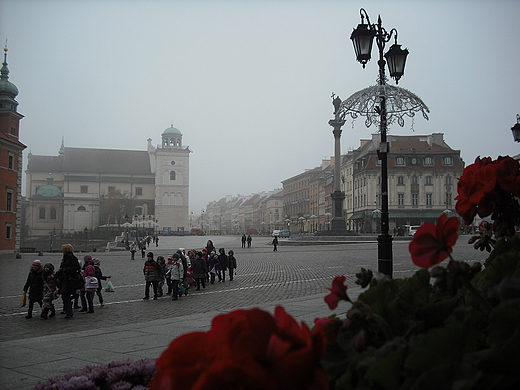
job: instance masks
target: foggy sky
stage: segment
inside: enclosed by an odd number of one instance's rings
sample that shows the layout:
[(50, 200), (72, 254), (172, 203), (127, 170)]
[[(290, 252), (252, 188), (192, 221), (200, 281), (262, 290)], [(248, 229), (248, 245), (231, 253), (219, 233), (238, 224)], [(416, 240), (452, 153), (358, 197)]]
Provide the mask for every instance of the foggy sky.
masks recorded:
[[(344, 99), (359, 90), (376, 83), (377, 62), (373, 57), (364, 70), (356, 60), (349, 36), (360, 21), (359, 8), (365, 8), (374, 24), (380, 13), (385, 29), (398, 29), (398, 42), (410, 50), (404, 75), (398, 84), (421, 97), (431, 111), (429, 122), (419, 116), (402, 127), (393, 124), (388, 133), (399, 135), (442, 133), (449, 146), (459, 151), (467, 165), (479, 156), (514, 155), (520, 153), (510, 131), (520, 110), (520, 44), (520, 1), (162, 1), (40, 1), (0, 0), (0, 40), (8, 39), (10, 80), (19, 88), (18, 111), (25, 116), (20, 125), (20, 140), (28, 146), (24, 154), (57, 155), (63, 138), (67, 147), (146, 150), (147, 138), (160, 145), (162, 132), (172, 124), (183, 132), (183, 143), (193, 151), (190, 158), (190, 209), (197, 215), (209, 202), (227, 195), (247, 194), (281, 188), (281, 181), (316, 166), (333, 154), (334, 139), (328, 121), (332, 116), (331, 92)], [(341, 140), (342, 153), (356, 147), (378, 129), (365, 127), (363, 119), (345, 123)]]

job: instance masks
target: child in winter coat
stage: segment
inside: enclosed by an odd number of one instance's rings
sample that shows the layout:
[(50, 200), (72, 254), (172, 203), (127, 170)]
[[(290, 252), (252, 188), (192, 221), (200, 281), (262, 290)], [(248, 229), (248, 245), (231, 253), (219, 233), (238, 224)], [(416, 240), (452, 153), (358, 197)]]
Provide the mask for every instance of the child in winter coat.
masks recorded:
[(167, 285), (168, 289), (167, 290), (167, 295), (171, 295), (172, 293), (172, 281), (170, 277), (170, 270), (173, 263), (173, 258), (172, 256), (168, 256), (166, 265), (165, 266), (166, 269), (165, 278)]
[(163, 288), (165, 281), (165, 277), (166, 273), (167, 273), (165, 260), (163, 256), (158, 256), (157, 258), (157, 262), (160, 274), (159, 277), (157, 289), (157, 294), (160, 298), (163, 294)]
[[(54, 267), (52, 263), (46, 263), (43, 268), (42, 277), (44, 285), (43, 286), (43, 310), (40, 316), (43, 319), (48, 319), (48, 317), (54, 317), (56, 313), (53, 301), (58, 295), (56, 279), (55, 278)], [(48, 314), (50, 311), (50, 315)]]
[(95, 275), (95, 267), (89, 264), (85, 268), (83, 276), (85, 280), (85, 288), (86, 298), (88, 305), (88, 309), (87, 313), (94, 313), (93, 305), (93, 301), (94, 297), (96, 291), (99, 286), (99, 283)]
[(179, 297), (179, 286), (184, 274), (184, 270), (182, 261), (176, 252), (173, 256), (173, 263), (170, 267), (170, 278), (172, 282), (172, 300), (177, 300)]
[(98, 280), (98, 285), (99, 285), (96, 291), (96, 294), (99, 300), (100, 305), (104, 307), (104, 302), (102, 294), (102, 286), (101, 282), (102, 280), (106, 280), (111, 278), (111, 276), (104, 276), (100, 267), (100, 260), (97, 258), (93, 258), (92, 261), (93, 264), (95, 269), (95, 275)]
[(160, 272), (159, 267), (157, 263), (154, 259), (154, 255), (152, 251), (147, 254), (147, 259), (144, 264), (143, 272), (145, 279), (145, 295), (142, 299), (148, 300), (150, 296), (149, 295), (150, 284), (153, 288), (154, 298), (152, 299), (157, 300), (158, 298), (158, 283)]
[(228, 263), (229, 277), (230, 281), (233, 281), (234, 273), (234, 271), (237, 267), (236, 257), (235, 259), (233, 250), (229, 250), (228, 255)]
[(24, 318), (28, 319), (32, 318), (32, 313), (35, 301), (42, 307), (43, 292), (43, 288), (42, 269), (40, 260), (37, 259), (33, 261), (25, 284), (23, 290), (25, 292), (29, 291), (29, 302), (28, 313)]

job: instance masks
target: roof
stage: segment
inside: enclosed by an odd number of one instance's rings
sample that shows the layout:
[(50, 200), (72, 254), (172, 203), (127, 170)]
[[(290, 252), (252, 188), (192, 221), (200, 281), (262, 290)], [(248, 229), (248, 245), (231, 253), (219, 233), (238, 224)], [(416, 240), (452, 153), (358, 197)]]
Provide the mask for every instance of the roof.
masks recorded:
[(36, 172), (92, 173), (125, 174), (141, 175), (151, 174), (150, 160), (148, 152), (144, 151), (114, 150), (116, 149), (99, 149), (77, 148), (65, 147), (64, 156), (43, 156), (31, 155), (29, 161), (28, 170)]
[(173, 134), (182, 135), (182, 134), (179, 129), (176, 128), (171, 125), (172, 126), (164, 130), (163, 134)]

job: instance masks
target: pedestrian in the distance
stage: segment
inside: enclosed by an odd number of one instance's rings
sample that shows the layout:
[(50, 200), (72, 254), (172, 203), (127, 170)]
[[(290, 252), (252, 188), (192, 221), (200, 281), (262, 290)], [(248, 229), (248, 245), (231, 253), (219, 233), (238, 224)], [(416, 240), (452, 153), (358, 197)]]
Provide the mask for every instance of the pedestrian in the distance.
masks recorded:
[(273, 251), (277, 251), (277, 247), (279, 243), (278, 241), (278, 237), (276, 235), (273, 239), (272, 243), (273, 247)]
[(250, 248), (251, 248), (252, 238), (250, 234), (247, 237), (247, 247)]
[(235, 259), (233, 250), (229, 250), (228, 255), (228, 263), (229, 277), (230, 281), (233, 281), (235, 271), (233, 271), (237, 268), (236, 257)]
[(154, 255), (151, 251), (147, 255), (147, 259), (144, 264), (143, 272), (145, 279), (145, 295), (142, 299), (148, 300), (150, 297), (149, 291), (150, 289), (150, 285), (152, 285), (154, 296), (154, 300), (158, 300), (158, 287), (159, 275), (160, 271), (157, 263), (154, 259)]
[(130, 245), (131, 259), (132, 260), (136, 259), (135, 258), (135, 254), (137, 249), (137, 246), (134, 240)]
[(26, 282), (24, 286), (23, 291), (27, 293), (28, 291), (28, 299), (29, 301), (28, 312), (25, 318), (30, 320), (32, 317), (32, 313), (35, 303), (38, 303), (42, 308), (43, 302), (43, 287), (44, 285), (42, 275), (42, 269), (40, 260), (37, 259), (32, 262)]
[(246, 243), (247, 239), (245, 234), (243, 234), (241, 238), (242, 248), (245, 248)]

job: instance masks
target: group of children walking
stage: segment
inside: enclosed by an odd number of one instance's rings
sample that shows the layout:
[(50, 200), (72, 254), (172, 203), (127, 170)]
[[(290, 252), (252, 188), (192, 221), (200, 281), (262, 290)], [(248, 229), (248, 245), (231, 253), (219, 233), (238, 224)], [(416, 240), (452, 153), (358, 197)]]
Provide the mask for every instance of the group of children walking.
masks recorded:
[(173, 255), (168, 257), (166, 262), (163, 256), (159, 256), (154, 261), (154, 252), (148, 252), (147, 259), (144, 264), (143, 271), (145, 279), (145, 294), (143, 299), (147, 300), (150, 299), (150, 286), (152, 286), (153, 292), (153, 299), (155, 300), (164, 295), (163, 288), (166, 282), (167, 290), (166, 295), (172, 295), (172, 300), (178, 300), (182, 294), (187, 295), (187, 289), (192, 288), (199, 290), (206, 287), (206, 283), (214, 284), (217, 277), (219, 282), (225, 282), (226, 276), (226, 272), (229, 272), (229, 280), (233, 280), (234, 273), (237, 266), (236, 259), (232, 250), (226, 254), (224, 248), (219, 249), (219, 254), (217, 255), (212, 242), (208, 239), (208, 245), (200, 251), (190, 250), (187, 252), (182, 248), (178, 249)]
[[(94, 298), (96, 294), (102, 307), (104, 305), (101, 280), (107, 280), (111, 276), (104, 276), (100, 267), (100, 260), (88, 254), (84, 256), (82, 264), (74, 255), (71, 263), (67, 263), (66, 257), (71, 257), (71, 247), (68, 243), (63, 249), (64, 257), (57, 273), (52, 263), (47, 263), (42, 266), (41, 261), (37, 259), (33, 261), (23, 290), (28, 299), (28, 311), (25, 319), (31, 319), (33, 315), (34, 305), (38, 304), (42, 310), (40, 316), (43, 320), (56, 316), (56, 309), (53, 303), (61, 294), (64, 308), (62, 313), (69, 319), (73, 316), (72, 308), (81, 309), (79, 312), (94, 313)], [(79, 282), (73, 280), (76, 275), (80, 278)], [(74, 289), (79, 286), (72, 283), (79, 283), (82, 287)], [(22, 306), (26, 304), (24, 299)]]

